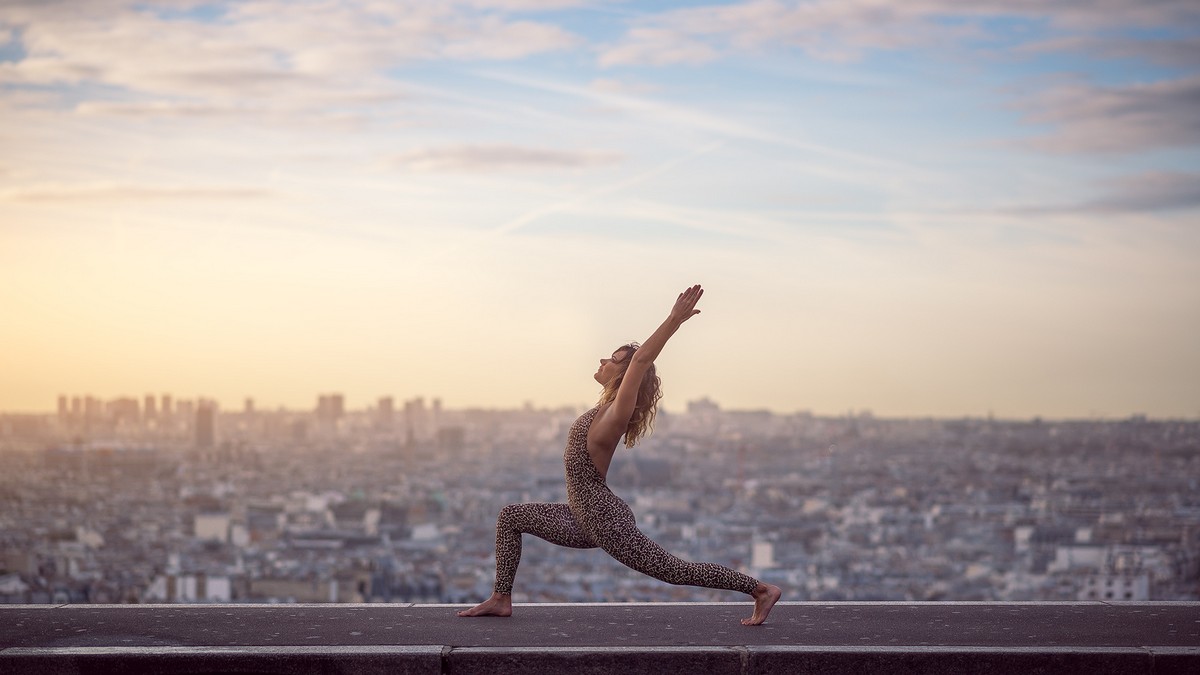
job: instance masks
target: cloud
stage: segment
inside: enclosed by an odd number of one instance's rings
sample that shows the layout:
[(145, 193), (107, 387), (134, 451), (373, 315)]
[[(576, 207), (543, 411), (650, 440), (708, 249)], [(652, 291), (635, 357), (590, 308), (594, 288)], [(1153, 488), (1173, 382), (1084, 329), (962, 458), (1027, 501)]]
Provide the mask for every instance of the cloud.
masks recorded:
[[(877, 0), (751, 0), (746, 2), (686, 8), (639, 17), (621, 40), (604, 48), (598, 57), (601, 66), (697, 64), (729, 55), (784, 48), (797, 50), (818, 61), (852, 61), (874, 52), (983, 49), (992, 59), (1063, 51), (1100, 59), (1133, 59), (1194, 72), (1200, 64), (1200, 38), (1194, 34), (1200, 22), (1200, 4), (1183, 0), (1137, 3), (1120, 0), (980, 0), (966, 4), (957, 0), (918, 0), (890, 3)], [(1123, 153), (1197, 143), (1200, 128), (1197, 83), (1193, 76), (1178, 80), (1122, 87), (1072, 86), (1039, 91), (1039, 86), (1025, 86), (1019, 106), (1030, 122), (1052, 126), (1054, 132), (1034, 138), (1027, 145), (1052, 153)]]
[(1200, 67), (1200, 37), (1146, 40), (1117, 36), (1085, 36), (1075, 35), (1038, 41), (1018, 46), (1015, 51), (1022, 53), (1041, 53), (1062, 52), (1075, 53), (1115, 60), (1140, 60), (1165, 67), (1192, 68)]
[(781, 146), (818, 155), (848, 164), (852, 168), (842, 168), (824, 161), (805, 164), (802, 170), (836, 180), (859, 184), (876, 180), (879, 174), (901, 171), (914, 176), (927, 176), (917, 165), (885, 157), (845, 150), (833, 145), (819, 143), (800, 138), (777, 134), (757, 126), (711, 114), (703, 109), (675, 105), (651, 98), (613, 92), (599, 87), (582, 87), (564, 83), (498, 73), (478, 72), (480, 76), (499, 81), (586, 100), (626, 113), (641, 116), (676, 129), (689, 129), (719, 136)]
[(135, 101), (129, 102), (107, 101), (85, 101), (75, 106), (75, 112), (83, 115), (138, 118), (151, 117), (196, 118), (214, 118), (241, 115), (247, 112), (246, 108), (233, 105), (223, 105), (159, 100), (157, 101)]
[(621, 156), (614, 153), (595, 151), (568, 151), (503, 144), (485, 145), (459, 145), (417, 149), (401, 154), (393, 159), (393, 165), (411, 170), (433, 172), (440, 171), (491, 172), (515, 170), (577, 169), (620, 162)]
[(633, 199), (603, 204), (607, 215), (623, 218), (652, 221), (683, 227), (700, 233), (724, 237), (763, 242), (772, 246), (787, 245), (796, 239), (796, 228), (774, 217), (737, 211), (721, 211), (708, 208), (696, 208), (643, 199)]
[(1099, 214), (1108, 215), (1149, 213), (1187, 210), (1200, 208), (1200, 173), (1169, 171), (1155, 171), (1125, 176), (1110, 180), (1103, 184), (1104, 194), (1096, 198), (1073, 204), (1027, 207), (1010, 210), (1013, 215), (1048, 215)]
[(1050, 153), (1129, 153), (1153, 149), (1195, 145), (1200, 142), (1200, 90), (1200, 75), (1187, 78), (1154, 83), (1114, 87), (1087, 85), (1064, 86), (1033, 95), (1018, 104), (1030, 121), (1052, 126), (1054, 132), (1025, 141), (1026, 145)]
[(660, 87), (653, 84), (633, 80), (606, 78), (598, 78), (591, 81), (588, 86), (592, 89), (602, 93), (622, 95), (624, 94), (635, 95), (651, 94), (659, 91)]
[(227, 118), (250, 117), (261, 118), (275, 116), (295, 120), (296, 105), (301, 101), (313, 112), (325, 111), (318, 119), (328, 120), (332, 117), (365, 116), (365, 112), (358, 115), (336, 112), (341, 106), (362, 107), (368, 110), (374, 107), (391, 105), (409, 100), (410, 96), (395, 90), (390, 92), (326, 92), (319, 96), (307, 97), (297, 100), (278, 102), (268, 99), (246, 100), (216, 100), (196, 101), (135, 99), (119, 101), (97, 100), (84, 101), (74, 106), (74, 112), (86, 116), (137, 118)]
[(469, 35), (455, 36), (455, 39), (447, 40), (440, 48), (440, 54), (451, 59), (468, 60), (502, 60), (517, 59), (539, 53), (570, 48), (581, 43), (581, 39), (556, 26), (526, 21), (509, 22), (493, 17), (484, 17), (478, 24), (469, 28)]
[(715, 48), (699, 40), (690, 38), (678, 32), (659, 28), (639, 28), (632, 30), (624, 43), (604, 50), (599, 57), (600, 66), (641, 65), (662, 66), (676, 64), (698, 65), (716, 59), (719, 54)]
[(510, 12), (537, 12), (559, 10), (581, 7), (585, 7), (595, 4), (594, 0), (460, 0), (458, 4), (484, 9), (500, 10)]
[(1110, 194), (1082, 205), (1085, 209), (1100, 212), (1137, 212), (1194, 209), (1200, 206), (1200, 173), (1178, 172), (1148, 172), (1123, 178), (1112, 183)]
[(275, 194), (270, 190), (222, 186), (198, 187), (90, 184), (86, 185), (45, 185), (0, 191), (0, 202), (40, 202), (119, 201), (166, 200), (236, 200), (269, 198)]
[(152, 4), (106, 0), (94, 3), (23, 3), (0, 8), (0, 27), (15, 28), (24, 56), (0, 64), (0, 83), (36, 85), (98, 85), (156, 99), (205, 100), (269, 100), (274, 105), (302, 108), (399, 86), (390, 70), (410, 62), (425, 59), (508, 60), (579, 45), (581, 38), (556, 25), (527, 20), (513, 20), (495, 11), (477, 11), (451, 4), (420, 2), (287, 2), (275, 0), (215, 4), (217, 16), (189, 14), (199, 3)]
[(491, 232), (492, 236), (507, 234), (522, 228), (547, 215), (579, 207), (602, 197), (608, 197), (670, 171), (694, 158), (711, 152), (722, 146), (723, 142), (715, 142), (695, 149), (683, 155), (669, 159), (637, 174), (623, 178), (613, 183), (593, 188), (558, 201), (540, 206), (500, 225)]
[[(687, 8), (654, 14), (637, 19), (623, 40), (606, 48), (599, 57), (602, 65), (658, 65), (699, 62), (725, 53), (750, 52), (781, 46), (798, 49), (814, 58), (827, 61), (844, 61), (860, 58), (865, 52), (960, 45), (968, 41), (1011, 40), (1015, 37), (989, 20), (1029, 21), (1060, 33), (1094, 33), (1138, 27), (1171, 28), (1200, 20), (1200, 7), (1189, 0), (1164, 0), (1153, 3), (1137, 3), (1120, 0), (982, 0), (966, 3), (956, 0), (916, 0), (892, 3), (875, 0), (752, 0), (747, 2)], [(1041, 31), (1030, 31), (1029, 40), (1041, 38)]]
[[(1140, 27), (1172, 27), (1181, 26), (1200, 17), (1200, 7), (1190, 0), (1156, 0), (1152, 2), (1129, 2), (1125, 0), (984, 0), (970, 5), (976, 12), (998, 16), (1020, 16), (1045, 20), (1060, 29), (1081, 30)], [(938, 0), (937, 4), (944, 8), (955, 6), (954, 0)]]
[(961, 35), (968, 29), (926, 21), (929, 12), (922, 3), (898, 3), (894, 6), (861, 0), (802, 2), (783, 2), (767, 0), (677, 10), (650, 16), (632, 28), (623, 41), (606, 49), (599, 58), (602, 65), (663, 65), (673, 63), (695, 63), (714, 58), (720, 53), (755, 51), (780, 45), (800, 49), (818, 60), (849, 61), (869, 49), (894, 49)]

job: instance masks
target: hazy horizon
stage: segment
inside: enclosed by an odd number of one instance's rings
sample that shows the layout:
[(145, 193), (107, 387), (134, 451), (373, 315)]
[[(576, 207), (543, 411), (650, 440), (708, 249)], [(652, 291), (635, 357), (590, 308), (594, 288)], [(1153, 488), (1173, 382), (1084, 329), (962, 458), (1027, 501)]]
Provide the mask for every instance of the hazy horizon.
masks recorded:
[(646, 339), (686, 285), (704, 283), (702, 314), (686, 324), (659, 359), (668, 410), (706, 395), (726, 408), (835, 414), (864, 409), (884, 417), (1196, 418), (1200, 413), (1200, 137), (1200, 6), (1179, 0), (1158, 3), (781, 1), (647, 3), (572, 0), (312, 1), (97, 0), (85, 3), (7, 2), (0, 16), (0, 411), (53, 411), (58, 394), (140, 397), (150, 392), (303, 409), (321, 392), (342, 391), (355, 408), (385, 394), (401, 400), (425, 391), (455, 408), (578, 405), (594, 401), (596, 361), (626, 341)]
[[(372, 397), (348, 397), (336, 390), (329, 390), (321, 394), (314, 394), (312, 400), (290, 404), (263, 402), (251, 395), (225, 399), (204, 394), (179, 396), (167, 391), (136, 395), (125, 393), (108, 396), (80, 393), (67, 394), (68, 413), (74, 397), (82, 404), (89, 395), (104, 405), (121, 399), (137, 401), (141, 415), (145, 415), (144, 400), (146, 396), (155, 396), (155, 406), (161, 405), (162, 396), (171, 397), (173, 407), (183, 403), (198, 404), (202, 402), (215, 403), (220, 414), (318, 413), (318, 399), (328, 394), (342, 395), (345, 414), (371, 414), (378, 410), (380, 398), (390, 398), (397, 414), (402, 414), (405, 403), (419, 399), (426, 406), (438, 405), (446, 411), (483, 410), (504, 412), (528, 409), (549, 410), (564, 408), (585, 409), (595, 404), (595, 399), (582, 399), (578, 401), (548, 402), (527, 400), (505, 404), (454, 404), (439, 397), (419, 394), (406, 395), (382, 394)], [(840, 418), (868, 416), (877, 419), (937, 419), (944, 420), (967, 419), (994, 419), (998, 421), (1079, 421), (1112, 422), (1141, 417), (1157, 421), (1196, 421), (1200, 415), (1158, 416), (1137, 412), (1121, 415), (1088, 414), (1080, 415), (1050, 416), (1039, 414), (1017, 415), (1002, 415), (990, 410), (979, 412), (968, 411), (957, 414), (908, 413), (894, 414), (861, 407), (839, 410), (785, 409), (769, 406), (731, 406), (707, 394), (685, 400), (659, 402), (658, 410), (670, 414), (685, 414), (690, 403), (702, 401), (714, 404), (723, 412), (754, 412), (765, 411), (782, 416), (798, 414), (824, 418)], [(57, 400), (50, 406), (37, 409), (0, 410), (0, 415), (58, 415)], [(254, 406), (247, 412), (245, 405), (248, 398)], [(162, 416), (161, 409), (156, 408), (155, 416)]]

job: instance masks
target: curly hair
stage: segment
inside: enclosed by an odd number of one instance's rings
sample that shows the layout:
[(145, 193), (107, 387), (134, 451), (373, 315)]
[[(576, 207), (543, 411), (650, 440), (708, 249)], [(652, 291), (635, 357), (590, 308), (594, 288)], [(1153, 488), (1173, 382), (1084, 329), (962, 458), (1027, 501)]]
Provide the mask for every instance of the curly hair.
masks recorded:
[[(638, 388), (636, 403), (624, 435), (626, 448), (632, 448), (640, 440), (652, 432), (657, 404), (662, 396), (660, 379), (657, 375), (655, 365), (651, 363)], [(614, 400), (624, 377), (624, 371), (604, 386), (599, 403), (604, 404)], [(614, 351), (628, 354), (622, 361), (627, 367), (630, 360), (640, 345), (636, 342), (631, 342)]]

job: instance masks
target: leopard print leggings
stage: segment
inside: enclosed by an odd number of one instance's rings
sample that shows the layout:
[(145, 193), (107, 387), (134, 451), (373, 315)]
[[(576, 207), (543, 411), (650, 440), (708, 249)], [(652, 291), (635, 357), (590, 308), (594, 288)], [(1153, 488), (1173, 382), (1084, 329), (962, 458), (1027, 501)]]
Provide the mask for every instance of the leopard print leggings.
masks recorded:
[(585, 549), (598, 547), (626, 566), (667, 583), (733, 590), (751, 594), (758, 584), (757, 580), (718, 564), (690, 562), (676, 557), (648, 538), (637, 528), (634, 515), (629, 506), (612, 492), (592, 462), (587, 450), (587, 433), (598, 407), (590, 410), (575, 421), (569, 434), (564, 460), (568, 492), (568, 503), (534, 503), (510, 504), (500, 511), (496, 528), (496, 573), (495, 592), (503, 594), (511, 594), (522, 548), (521, 534), (528, 533), (560, 546)]

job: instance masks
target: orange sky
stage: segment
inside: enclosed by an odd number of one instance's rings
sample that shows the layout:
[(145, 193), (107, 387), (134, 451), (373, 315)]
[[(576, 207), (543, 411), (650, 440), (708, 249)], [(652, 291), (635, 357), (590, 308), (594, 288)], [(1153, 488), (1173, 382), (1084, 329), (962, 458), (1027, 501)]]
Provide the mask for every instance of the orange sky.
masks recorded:
[[(581, 404), (595, 398), (594, 364), (618, 344), (648, 336), (685, 285), (704, 283), (703, 311), (667, 348), (660, 360), (668, 409), (705, 395), (724, 406), (830, 413), (869, 409), (880, 415), (1200, 416), (1200, 171), (1186, 94), (1196, 81), (1195, 65), (1155, 63), (1156, 46), (1131, 33), (1126, 48), (1150, 55), (1119, 70), (1091, 41), (1103, 28), (1194, 26), (1196, 18), (1151, 8), (1093, 17), (1071, 3), (1048, 3), (1038, 15), (1006, 17), (1079, 37), (1075, 55), (1036, 29), (991, 37), (1029, 41), (1002, 60), (947, 32), (953, 4), (927, 3), (895, 13), (912, 43), (881, 42), (849, 2), (791, 16), (768, 36), (750, 15), (776, 5), (697, 3), (689, 15), (638, 2), (611, 6), (493, 2), (377, 5), (256, 2), (162, 6), (107, 0), (87, 5), (29, 4), (0, 10), (0, 411), (52, 410), (58, 395), (207, 397), (234, 408), (251, 395), (261, 407), (312, 407), (319, 392), (342, 391), (350, 408), (363, 408), (381, 395), (441, 397), (447, 407)], [(802, 39), (808, 30), (834, 41), (821, 51)]]

